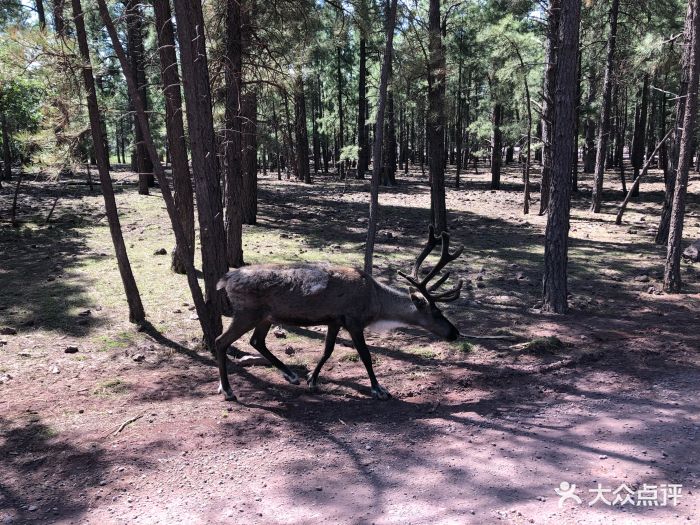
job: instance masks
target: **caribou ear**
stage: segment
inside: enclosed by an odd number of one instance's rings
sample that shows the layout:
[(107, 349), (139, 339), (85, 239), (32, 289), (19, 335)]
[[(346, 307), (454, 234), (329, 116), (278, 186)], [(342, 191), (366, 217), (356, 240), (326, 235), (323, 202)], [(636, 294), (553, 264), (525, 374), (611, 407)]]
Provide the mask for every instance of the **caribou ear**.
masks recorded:
[(411, 300), (416, 308), (420, 310), (426, 308), (429, 304), (425, 297), (419, 292), (415, 288), (409, 288), (409, 293)]

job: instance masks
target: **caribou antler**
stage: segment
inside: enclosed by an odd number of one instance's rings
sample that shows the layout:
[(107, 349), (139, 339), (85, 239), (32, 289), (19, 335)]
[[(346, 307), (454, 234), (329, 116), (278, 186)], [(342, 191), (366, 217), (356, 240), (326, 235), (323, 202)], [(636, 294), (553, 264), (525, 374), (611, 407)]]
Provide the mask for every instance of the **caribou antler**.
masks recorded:
[[(463, 283), (461, 279), (454, 288), (438, 293), (434, 293), (449, 277), (450, 273), (448, 272), (439, 277), (435, 283), (429, 284), (432, 279), (449, 263), (453, 261), (459, 257), (465, 247), (462, 246), (452, 253), (449, 252), (449, 247), (450, 237), (448, 233), (443, 231), (439, 237), (436, 237), (434, 227), (430, 224), (428, 240), (425, 246), (417, 258), (410, 276), (400, 271), (398, 273), (404, 278), (424, 296), (429, 302), (433, 304), (437, 302), (448, 302), (456, 300), (460, 295)], [(438, 238), (442, 243), (440, 260), (437, 263), (422, 280), (419, 280), (419, 271), (422, 264), (427, 257), (433, 250), (437, 244)]]

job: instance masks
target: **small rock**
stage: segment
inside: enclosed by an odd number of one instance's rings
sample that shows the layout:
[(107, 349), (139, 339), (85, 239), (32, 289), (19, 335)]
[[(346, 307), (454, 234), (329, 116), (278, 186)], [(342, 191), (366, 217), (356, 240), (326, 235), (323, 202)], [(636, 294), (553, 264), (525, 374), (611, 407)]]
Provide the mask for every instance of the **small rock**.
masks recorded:
[(634, 278), (634, 281), (637, 282), (641, 282), (643, 283), (648, 282), (650, 281), (650, 277), (647, 275), (642, 275)]
[(7, 345), (7, 341), (3, 340), (0, 340), (0, 347)]
[(483, 274), (479, 273), (481, 274), (477, 274), (476, 279), (476, 281), (483, 281), (484, 279), (484, 278)]
[(647, 291), (648, 294), (653, 294), (657, 291), (656, 290), (653, 286), (651, 287), (649, 287)]
[(369, 451), (370, 450), (372, 449), (371, 445), (367, 444), (366, 446), (365, 444), (365, 449)]
[(54, 365), (49, 369), (50, 373), (55, 374), (59, 374), (60, 372), (60, 370), (58, 366)]
[(78, 313), (78, 316), (82, 317), (86, 317), (91, 315), (91, 310), (87, 309), (87, 310), (82, 311)]
[(13, 328), (9, 327), (4, 327), (0, 328), (0, 335), (15, 335), (17, 334), (17, 330)]
[(287, 336), (287, 332), (283, 329), (281, 327), (277, 326), (273, 331), (273, 335), (278, 338), (286, 338)]
[(636, 234), (637, 233), (637, 229), (633, 228), (629, 228), (628, 231), (628, 233), (632, 234)]
[(79, 351), (78, 347), (74, 346), (69, 346), (65, 348), (64, 352), (70, 354), (76, 353)]
[(178, 314), (183, 312), (179, 309), (174, 309), (172, 313)]
[(4, 373), (6, 374), (0, 374), (0, 384), (4, 384), (8, 382), (12, 379), (12, 376), (10, 374)]
[(285, 354), (290, 356), (295, 354), (295, 349), (291, 346), (287, 346), (285, 349)]
[(604, 455), (600, 455), (599, 458), (600, 459), (604, 460), (605, 459), (609, 458), (608, 457), (607, 455), (603, 454)]
[(323, 489), (322, 487), (318, 486), (317, 486), (315, 490), (318, 491), (322, 491)]
[(132, 360), (136, 362), (140, 362), (144, 361), (145, 357), (143, 354), (137, 353), (139, 354), (135, 354), (132, 356)]
[(167, 254), (167, 250), (164, 248), (158, 248), (154, 253), (154, 255), (165, 255)]
[(30, 505), (28, 508), (28, 509), (30, 512), (34, 512), (38, 510), (39, 507), (36, 505)]
[(266, 366), (270, 365), (268, 360), (261, 356), (250, 355), (246, 355), (235, 361), (241, 366), (247, 367), (248, 366), (255, 366), (257, 365), (262, 366)]

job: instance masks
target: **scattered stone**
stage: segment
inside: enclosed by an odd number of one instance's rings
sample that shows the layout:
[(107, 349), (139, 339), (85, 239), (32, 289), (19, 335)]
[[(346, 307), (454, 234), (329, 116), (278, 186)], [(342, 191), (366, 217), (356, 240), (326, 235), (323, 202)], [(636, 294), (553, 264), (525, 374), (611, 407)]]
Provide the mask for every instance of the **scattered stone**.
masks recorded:
[(647, 275), (642, 275), (634, 278), (634, 281), (637, 282), (645, 283), (650, 281), (651, 280), (649, 276)]
[(518, 272), (516, 275), (516, 277), (518, 280), (522, 280), (526, 279), (526, 275), (522, 272)]
[(273, 330), (273, 335), (278, 338), (286, 338), (287, 336), (287, 332), (282, 328), (278, 326)]
[(251, 366), (269, 366), (270, 364), (268, 360), (261, 356), (251, 355), (246, 355), (234, 361), (239, 365), (244, 367)]
[(628, 233), (632, 234), (636, 234), (637, 233), (637, 229), (635, 228), (629, 228), (628, 231)]
[(74, 346), (69, 346), (65, 348), (64, 352), (70, 354), (76, 353), (79, 351), (78, 347)]
[(183, 312), (179, 309), (174, 309), (172, 313), (178, 314)]
[(0, 340), (0, 347), (7, 345), (7, 341), (3, 340)]
[(685, 259), (689, 262), (695, 263), (700, 262), (700, 238), (690, 245), (684, 250), (682, 255), (684, 259)]
[(199, 318), (197, 314), (196, 313), (191, 315), (190, 315), (189, 319), (195, 321), (199, 320)]
[(476, 277), (476, 281), (483, 281), (484, 279), (484, 275), (482, 273), (478, 273)]
[(165, 255), (167, 254), (167, 250), (164, 248), (158, 248), (154, 253), (154, 255)]
[(656, 290), (656, 288), (652, 286), (653, 287), (649, 287), (647, 291), (648, 294), (655, 294)]
[(290, 238), (290, 235), (288, 233), (284, 233), (284, 232), (280, 234), (280, 238), (286, 238), (284, 239)]
[(28, 509), (30, 512), (34, 512), (38, 510), (39, 507), (36, 505), (30, 505), (28, 508)]
[(141, 362), (145, 360), (145, 356), (143, 354), (139, 353), (138, 354), (134, 354), (132, 357), (132, 360), (136, 362)]
[(608, 458), (608, 456), (604, 454), (602, 455), (601, 456), (600, 454), (599, 459), (603, 460)]
[(0, 374), (0, 384), (4, 384), (8, 382), (12, 379), (12, 376), (10, 374), (6, 373), (4, 374)]
[(49, 369), (50, 373), (55, 374), (59, 374), (60, 372), (60, 370), (58, 366), (54, 365)]
[(287, 346), (285, 349), (285, 354), (290, 356), (295, 354), (295, 349), (291, 346)]
[(320, 486), (317, 486), (316, 489), (316, 491), (321, 491), (324, 489)]
[(78, 313), (78, 316), (82, 317), (86, 317), (91, 315), (91, 310), (87, 309), (87, 310), (82, 311)]

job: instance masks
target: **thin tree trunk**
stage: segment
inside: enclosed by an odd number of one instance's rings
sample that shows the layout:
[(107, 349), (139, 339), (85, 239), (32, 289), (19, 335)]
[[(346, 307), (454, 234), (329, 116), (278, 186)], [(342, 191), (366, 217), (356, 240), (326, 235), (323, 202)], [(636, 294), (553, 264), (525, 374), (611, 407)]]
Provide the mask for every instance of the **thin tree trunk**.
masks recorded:
[(4, 112), (0, 114), (0, 125), (2, 128), (3, 150), (3, 178), (8, 181), (11, 180), (12, 172), (12, 157), (11, 150), (9, 125), (5, 114)]
[(501, 127), (503, 111), (503, 106), (499, 103), (494, 103), (492, 110), (492, 116), (491, 120), (492, 126), (491, 173), (491, 189), (496, 190), (500, 189), (500, 181), (502, 158), (502, 134)]
[(54, 28), (56, 35), (60, 38), (64, 37), (66, 31), (64, 10), (65, 8), (65, 0), (53, 0), (53, 10)]
[(446, 61), (441, 29), (440, 0), (430, 0), (429, 9), (429, 60), (428, 83), (428, 120), (427, 125), (429, 146), (431, 189), (431, 202), (433, 210), (432, 223), (438, 235), (447, 230), (447, 216), (445, 198), (444, 156), (445, 144), (444, 133), (446, 125), (445, 110), (446, 68)]
[(35, 3), (39, 22), (39, 26), (41, 30), (45, 30), (46, 26), (46, 21), (43, 0), (36, 0)]
[(366, 120), (367, 106), (366, 65), (366, 40), (362, 35), (359, 45), (359, 71), (358, 94), (358, 110), (357, 129), (359, 152), (357, 170), (357, 179), (364, 179), (364, 175), (368, 168), (369, 153), (368, 148)]
[(573, 138), (573, 120), (575, 116), (577, 67), (578, 63), (580, 12), (580, 0), (562, 0), (559, 28), (559, 39), (556, 84), (553, 155), (551, 190), (545, 239), (545, 267), (543, 281), (543, 310), (563, 314), (567, 309), (567, 293), (568, 238), (569, 228)]
[(297, 146), (297, 157), (299, 178), (309, 185), (312, 182), (310, 172), (308, 158), (308, 139), (306, 117), (306, 108), (303, 77), (300, 69), (297, 73), (295, 92), (295, 130)]
[(692, 5), (692, 18), (690, 24), (692, 35), (691, 39), (692, 45), (689, 51), (688, 62), (689, 73), (686, 105), (683, 119), (682, 134), (680, 138), (679, 157), (673, 197), (666, 261), (664, 272), (664, 288), (667, 293), (679, 293), (682, 287), (681, 270), (682, 237), (684, 224), (685, 206), (689, 173), (693, 152), (693, 140), (698, 102), (698, 83), (700, 75), (700, 17), (698, 0), (689, 0), (689, 11)]
[(196, 194), (202, 256), (202, 268), (205, 284), (205, 297), (211, 324), (210, 333), (217, 334), (221, 332), (221, 322), (220, 313), (225, 309), (226, 299), (217, 289), (217, 282), (228, 269), (226, 258), (226, 237), (224, 228), (221, 192), (216, 154), (217, 148), (213, 123), (211, 98), (201, 0), (174, 0), (178, 39), (181, 56), (181, 65), (191, 151), (191, 158), (194, 186)]
[(341, 56), (341, 47), (337, 46), (337, 97), (339, 122), (338, 145), (336, 149), (336, 160), (339, 174), (341, 179), (345, 177), (345, 172), (343, 163), (340, 160), (341, 151), (345, 144), (344, 141), (344, 117), (342, 95), (343, 86), (342, 85)]
[(593, 192), (592, 196), (591, 211), (599, 214), (602, 204), (604, 175), (610, 128), (611, 101), (613, 86), (613, 71), (617, 32), (619, 5), (619, 0), (613, 0), (609, 11), (610, 29), (607, 45), (607, 52), (603, 90), (603, 96), (600, 120), (598, 132), (597, 149)]
[(131, 267), (121, 229), (112, 183), (107, 165), (99, 109), (90, 59), (88, 44), (81, 4), (79, 0), (72, 0), (73, 15), (81, 58), (83, 62), (82, 68), (82, 75), (86, 93), (90, 125), (97, 164), (110, 232), (123, 285), (129, 309), (129, 321), (135, 323), (142, 323), (145, 319), (145, 312), (141, 301), (140, 294)]
[(365, 247), (364, 270), (368, 275), (372, 275), (374, 249), (378, 220), (379, 208), (378, 197), (381, 168), (383, 133), (385, 108), (393, 50), (393, 40), (396, 18), (397, 0), (387, 0), (386, 23), (386, 43), (381, 67), (379, 91), (377, 106), (377, 117), (375, 127), (373, 154), (373, 171), (372, 176), (367, 241)]
[(242, 191), (240, 203), (242, 224), (255, 225), (257, 220), (257, 93), (251, 91), (243, 95), (241, 99), (241, 143)]
[(242, 244), (243, 202), (243, 189), (242, 140), (241, 95), (243, 80), (242, 74), (243, 38), (243, 11), (246, 7), (246, 2), (239, 0), (226, 0), (226, 62), (225, 77), (226, 91), (225, 114), (225, 204), (226, 260), (229, 267), (241, 267), (244, 263)]
[[(649, 91), (649, 75), (645, 73), (641, 93), (641, 99), (639, 105), (639, 117), (635, 122), (634, 134), (632, 148), (632, 156), (631, 160), (634, 171), (633, 181), (638, 178), (644, 162), (644, 154), (647, 142), (646, 138)], [(639, 196), (639, 184), (635, 184), (634, 187), (633, 197)]]
[(541, 179), (540, 188), (540, 207), (539, 214), (543, 215), (547, 210), (549, 202), (552, 164), (552, 145), (553, 139), (555, 86), (558, 60), (557, 52), (558, 30), (561, 13), (561, 0), (550, 0), (547, 30), (546, 65), (544, 77), (542, 108), (542, 138), (543, 142)]
[[(165, 122), (167, 139), (173, 178), (175, 207), (186, 236), (189, 249), (187, 253), (193, 257), (195, 235), (193, 193), (188, 161), (182, 112), (182, 103), (174, 34), (170, 4), (170, 0), (153, 0), (157, 36), (166, 113)], [(171, 269), (177, 274), (186, 274), (184, 252), (177, 242), (172, 253)]]
[[(459, 188), (460, 184), (460, 176), (462, 165), (462, 152), (463, 130), (463, 99), (462, 94), (463, 72), (463, 65), (461, 55), (458, 66), (458, 78), (456, 98), (456, 124), (455, 135), (456, 163), (455, 188)], [(462, 39), (460, 35), (460, 45)]]

